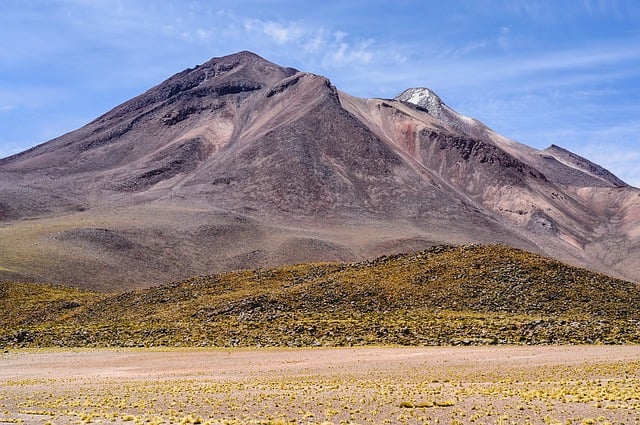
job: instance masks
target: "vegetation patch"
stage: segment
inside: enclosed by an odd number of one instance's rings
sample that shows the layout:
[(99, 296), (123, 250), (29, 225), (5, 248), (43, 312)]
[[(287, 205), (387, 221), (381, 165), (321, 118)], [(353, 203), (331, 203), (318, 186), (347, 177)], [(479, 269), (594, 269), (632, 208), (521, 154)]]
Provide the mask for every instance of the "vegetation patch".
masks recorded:
[(551, 259), (507, 247), (473, 246), (437, 246), (418, 253), (387, 256), (356, 263), (306, 264), (280, 268), (237, 271), (213, 276), (203, 276), (148, 289), (116, 294), (88, 292), (68, 287), (18, 283), (0, 283), (0, 347), (212, 346), (351, 346), (374, 345), (442, 345), (640, 343), (640, 290), (636, 284), (566, 265)]
[(271, 374), (259, 371), (241, 376), (231, 373), (223, 377), (211, 372), (215, 368), (179, 375), (152, 375), (146, 378), (84, 376), (26, 380), (0, 384), (0, 423), (53, 424), (149, 424), (266, 425), (305, 424), (309, 425), (380, 424), (635, 424), (640, 412), (640, 363), (636, 361), (589, 361), (579, 364), (553, 363), (535, 366), (524, 362), (515, 364), (507, 362), (488, 367), (486, 363), (460, 365), (437, 361), (428, 367), (388, 365), (360, 370), (335, 370), (328, 359), (328, 369), (307, 369)]

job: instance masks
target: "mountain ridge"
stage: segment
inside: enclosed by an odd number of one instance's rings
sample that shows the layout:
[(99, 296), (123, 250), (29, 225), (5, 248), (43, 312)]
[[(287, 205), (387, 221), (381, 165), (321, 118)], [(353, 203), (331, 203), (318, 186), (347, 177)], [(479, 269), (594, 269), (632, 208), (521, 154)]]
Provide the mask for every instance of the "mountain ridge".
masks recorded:
[(50, 281), (100, 289), (145, 286), (204, 273), (323, 260), (354, 260), (444, 243), (499, 243), (549, 255), (571, 263), (640, 282), (640, 193), (598, 165), (556, 146), (539, 151), (501, 136), (480, 122), (451, 110), (436, 94), (424, 88), (405, 91), (395, 99), (362, 99), (343, 93), (324, 77), (276, 65), (250, 52), (239, 52), (184, 70), (76, 130), (0, 162), (0, 279)]

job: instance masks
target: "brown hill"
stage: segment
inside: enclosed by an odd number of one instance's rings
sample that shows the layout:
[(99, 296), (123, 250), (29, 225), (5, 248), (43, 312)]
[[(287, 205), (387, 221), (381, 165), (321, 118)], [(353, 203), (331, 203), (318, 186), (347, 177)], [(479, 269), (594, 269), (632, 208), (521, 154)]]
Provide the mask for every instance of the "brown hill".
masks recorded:
[(69, 284), (110, 290), (146, 286), (204, 273), (314, 261), (357, 260), (382, 254), (414, 250), (441, 243), (499, 243), (546, 254), (570, 263), (640, 281), (640, 193), (597, 165), (555, 146), (541, 152), (504, 138), (477, 121), (458, 114), (427, 89), (413, 89), (392, 100), (355, 98), (337, 90), (326, 78), (275, 65), (251, 53), (243, 52), (213, 60), (178, 74), (75, 131), (0, 162), (0, 278)]
[(416, 253), (382, 257), (358, 263), (316, 263), (273, 269), (246, 270), (196, 278), (141, 290), (117, 294), (90, 293), (71, 288), (11, 283), (0, 283), (0, 347), (175, 345), (198, 346), (283, 346), (396, 344), (411, 345), (469, 344), (634, 343), (640, 342), (640, 289), (638, 285), (562, 264), (552, 259), (502, 246), (438, 246)]

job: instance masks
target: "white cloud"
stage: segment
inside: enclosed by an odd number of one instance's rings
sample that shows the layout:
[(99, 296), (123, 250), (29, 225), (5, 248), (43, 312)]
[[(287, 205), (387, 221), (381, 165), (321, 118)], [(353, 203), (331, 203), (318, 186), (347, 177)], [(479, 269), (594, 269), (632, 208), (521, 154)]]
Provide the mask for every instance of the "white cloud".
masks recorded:
[(4, 86), (0, 83), (0, 112), (8, 112), (19, 108), (34, 109), (39, 108), (48, 103), (65, 97), (67, 93), (64, 88), (34, 85), (30, 86), (21, 85), (9, 86)]
[(637, 166), (640, 162), (640, 150), (627, 147), (622, 147), (615, 143), (604, 143), (599, 146), (587, 149), (587, 154), (589, 159), (601, 165), (616, 175), (624, 181), (636, 187), (640, 187), (640, 167)]
[(511, 71), (521, 73), (528, 73), (541, 71), (558, 70), (595, 67), (640, 59), (640, 50), (636, 47), (639, 40), (634, 40), (633, 43), (626, 42), (616, 43), (615, 42), (604, 46), (584, 47), (541, 54), (529, 59), (522, 59), (514, 63)]
[(568, 126), (561, 128), (541, 127), (537, 134), (531, 134), (530, 138), (543, 142), (545, 146), (537, 146), (543, 148), (553, 143), (559, 145), (604, 167), (629, 184), (640, 187), (640, 143), (640, 122), (628, 122), (615, 125), (597, 128), (583, 128), (579, 126)]
[(499, 47), (505, 50), (511, 47), (512, 43), (511, 38), (511, 28), (507, 26), (504, 26), (500, 28), (498, 39), (497, 38)]
[(196, 31), (197, 36), (201, 41), (205, 41), (209, 40), (212, 34), (212, 32), (207, 30), (201, 29), (199, 29), (197, 30)]
[(343, 41), (346, 37), (348, 35), (346, 32), (340, 31), (335, 31), (333, 34), (333, 35), (335, 42), (339, 43)]
[(305, 52), (309, 54), (315, 53), (319, 51), (325, 47), (327, 43), (326, 36), (324, 28), (320, 27), (304, 44), (303, 47)]
[(374, 49), (375, 39), (352, 39), (347, 32), (340, 30), (328, 30), (322, 26), (315, 27), (296, 22), (279, 22), (256, 19), (246, 19), (243, 23), (243, 29), (249, 33), (264, 35), (278, 46), (287, 45), (300, 50), (303, 54), (298, 59), (309, 64), (311, 69), (318, 65), (326, 69), (331, 69), (353, 65), (367, 65), (376, 60), (389, 60), (388, 58), (401, 58), (396, 52), (388, 51), (388, 55)]
[(287, 27), (285, 27), (278, 23), (271, 22), (267, 22), (264, 26), (264, 32), (275, 40), (281, 44), (291, 41), (295, 40), (302, 36), (304, 32), (302, 29), (294, 25)]
[(459, 59), (465, 57), (471, 53), (485, 48), (490, 44), (485, 40), (478, 40), (459, 47), (454, 47), (441, 52), (437, 57), (442, 58)]
[(302, 25), (292, 22), (284, 24), (279, 22), (269, 21), (265, 21), (258, 19), (247, 19), (244, 24), (244, 28), (249, 31), (258, 31), (269, 37), (278, 44), (284, 44), (298, 40), (303, 37), (307, 36), (307, 32)]
[(368, 40), (359, 42), (354, 45), (346, 42), (341, 42), (332, 48), (336, 49), (330, 52), (326, 55), (324, 60), (325, 66), (329, 66), (334, 65), (343, 66), (352, 64), (357, 65), (367, 65), (374, 59), (374, 53), (370, 48), (373, 42), (372, 40)]
[[(460, 60), (452, 56), (441, 58), (438, 68), (429, 68), (438, 84), (463, 86), (468, 85), (478, 86), (500, 81), (500, 87), (512, 87), (518, 90), (544, 81), (544, 84), (573, 84), (585, 79), (610, 82), (612, 77), (637, 76), (637, 64), (640, 60), (640, 50), (636, 47), (640, 41), (635, 39), (630, 41), (611, 42), (605, 45), (580, 47), (548, 52), (526, 52), (506, 56), (496, 55), (491, 57)], [(469, 78), (469, 69), (473, 69), (473, 79)], [(514, 81), (513, 85), (506, 85), (510, 81)], [(425, 58), (425, 62), (431, 58)]]
[(583, 3), (585, 9), (589, 15), (594, 16), (603, 16), (607, 17), (612, 16), (616, 18), (619, 18), (623, 16), (625, 12), (622, 9), (626, 6), (621, 2), (605, 0), (584, 0)]

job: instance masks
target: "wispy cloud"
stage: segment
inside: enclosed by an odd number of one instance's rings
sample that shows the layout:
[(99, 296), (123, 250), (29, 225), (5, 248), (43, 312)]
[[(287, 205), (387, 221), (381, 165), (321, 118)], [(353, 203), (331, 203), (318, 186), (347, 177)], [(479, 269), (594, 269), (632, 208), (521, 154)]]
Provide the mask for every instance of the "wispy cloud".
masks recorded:
[(581, 47), (573, 49), (567, 49), (548, 53), (538, 54), (529, 59), (523, 59), (515, 63), (513, 68), (509, 71), (514, 73), (548, 71), (582, 68), (587, 68), (615, 64), (632, 60), (640, 60), (640, 51), (637, 47), (640, 40), (636, 39), (634, 40), (625, 40), (621, 42), (611, 42), (605, 45)]
[(613, 1), (605, 0), (583, 0), (583, 5), (584, 9), (589, 15), (594, 16), (602, 16), (620, 18), (624, 17), (625, 10), (628, 2)]
[(262, 33), (270, 38), (278, 44), (283, 44), (297, 41), (303, 37), (308, 38), (310, 35), (303, 25), (293, 22), (284, 23), (271, 21), (265, 21), (258, 19), (247, 19), (244, 23), (244, 27), (248, 32), (257, 31)]
[(562, 146), (606, 168), (628, 183), (635, 186), (640, 187), (640, 148), (638, 136), (640, 132), (640, 121), (635, 120), (616, 125), (600, 127), (596, 126), (576, 126), (569, 122), (556, 122), (551, 126), (540, 126), (537, 131), (533, 131), (527, 136), (532, 140), (539, 140), (544, 142), (544, 146), (538, 146), (541, 148), (553, 144)]
[(601, 18), (622, 19), (638, 10), (638, 3), (634, 0), (585, 0), (579, 1), (575, 0), (569, 1), (520, 0), (516, 1), (508, 0), (501, 2), (507, 11), (514, 16), (525, 17), (532, 20), (537, 23), (551, 23), (566, 22), (569, 18), (578, 19), (584, 16), (596, 18)]
[[(95, 52), (95, 45), (102, 45), (104, 50), (114, 48), (129, 55), (133, 61), (140, 50), (148, 50), (148, 54), (161, 57), (185, 52), (176, 46), (188, 44), (222, 54), (245, 49), (254, 50), (272, 60), (279, 60), (286, 57), (285, 63), (293, 61), (304, 69), (319, 72), (351, 66), (364, 66), (379, 62), (402, 61), (403, 57), (396, 46), (382, 43), (375, 38), (352, 35), (346, 28), (334, 27), (303, 19), (268, 19), (252, 17), (250, 12), (240, 14), (234, 9), (217, 9), (202, 3), (193, 3), (181, 10), (182, 2), (155, 3), (152, 7), (136, 1), (120, 3), (118, 7), (111, 7), (108, 1), (87, 2), (76, 0), (71, 2), (65, 13), (57, 12), (56, 21), (68, 32), (87, 35)], [(149, 49), (149, 46), (163, 46), (157, 49)], [(89, 57), (96, 53), (88, 52)], [(210, 57), (203, 56), (202, 61)]]
[(603, 166), (614, 173), (624, 181), (633, 186), (640, 188), (640, 167), (637, 166), (640, 162), (640, 150), (637, 145), (632, 147), (626, 146), (620, 146), (618, 143), (602, 143), (595, 145), (589, 145), (584, 150), (583, 155), (595, 162)]
[[(625, 64), (637, 72), (637, 65), (640, 60), (640, 50), (635, 46), (640, 45), (640, 38), (632, 40), (614, 41), (598, 46), (584, 46), (568, 49), (554, 51), (524, 52), (519, 55), (495, 55), (489, 58), (473, 58), (462, 61), (454, 60), (442, 60), (437, 74), (441, 81), (451, 84), (471, 84), (478, 85), (490, 83), (496, 81), (503, 81), (507, 78), (517, 81), (517, 85), (533, 83), (549, 76), (551, 83), (558, 78), (584, 78), (591, 71), (602, 74), (603, 70), (620, 74), (629, 72), (626, 68), (615, 66)], [(606, 81), (604, 74), (601, 81)], [(474, 73), (469, 73), (470, 68)], [(473, 79), (468, 78), (472, 75)]]
[[(596, 161), (611, 168), (619, 171), (623, 177), (629, 179), (629, 181), (640, 188), (640, 170), (637, 165), (640, 161), (640, 150), (630, 150), (626, 148), (622, 148), (613, 143), (609, 143), (604, 146), (600, 145), (591, 149), (586, 149), (587, 154)], [(603, 146), (608, 151), (603, 155)]]
[(286, 45), (296, 49), (303, 56), (298, 59), (313, 65), (317, 64), (327, 69), (352, 65), (366, 65), (371, 63), (375, 60), (383, 57), (384, 52), (380, 52), (376, 46), (376, 41), (371, 38), (363, 39), (353, 38), (346, 32), (340, 29), (334, 29), (295, 22), (280, 22), (255, 19), (245, 19), (243, 29), (250, 33), (258, 33), (267, 37), (280, 47)]
[(5, 112), (14, 111), (18, 109), (35, 109), (52, 102), (59, 101), (67, 95), (64, 89), (39, 85), (34, 85), (27, 87), (18, 84), (13, 86), (0, 83), (0, 111)]
[(351, 43), (347, 41), (343, 41), (339, 42), (325, 53), (323, 63), (326, 67), (337, 66), (343, 66), (352, 64), (363, 65), (370, 64), (376, 54), (372, 49), (373, 40), (363, 40), (355, 43)]
[(499, 31), (499, 35), (497, 39), (498, 46), (502, 49), (505, 50), (510, 48), (512, 44), (511, 33), (511, 28), (508, 26), (502, 26)]
[(466, 44), (459, 46), (455, 46), (439, 51), (436, 56), (438, 59), (445, 60), (449, 59), (457, 60), (464, 59), (468, 57), (470, 53), (476, 52), (484, 49), (489, 46), (489, 42), (485, 39), (481, 40), (472, 41)]

